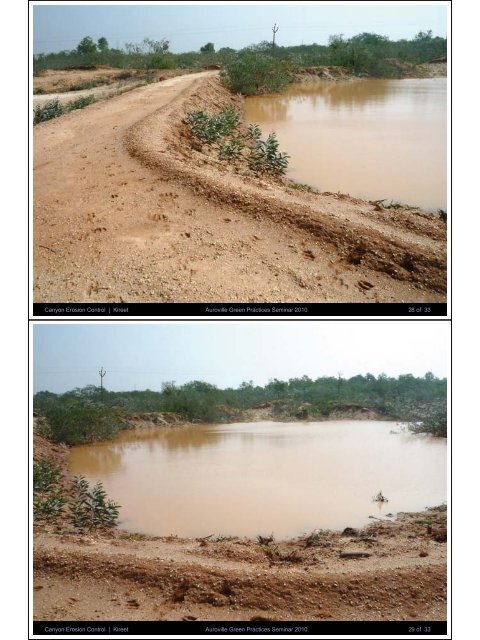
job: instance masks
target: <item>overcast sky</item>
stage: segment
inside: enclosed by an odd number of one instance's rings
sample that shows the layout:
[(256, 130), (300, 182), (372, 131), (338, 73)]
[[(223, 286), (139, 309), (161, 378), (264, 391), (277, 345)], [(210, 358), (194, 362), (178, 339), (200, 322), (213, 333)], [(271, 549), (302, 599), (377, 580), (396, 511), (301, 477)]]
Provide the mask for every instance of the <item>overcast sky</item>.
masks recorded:
[(384, 372), (393, 377), (407, 372), (422, 376), (429, 370), (439, 377), (446, 377), (449, 370), (449, 326), (447, 322), (377, 321), (309, 321), (281, 322), (264, 322), (155, 323), (85, 324), (70, 323), (35, 324), (33, 330), (33, 389), (60, 392), (90, 384), (99, 385), (99, 369), (103, 366), (107, 371), (104, 383), (109, 390), (160, 389), (163, 381), (176, 381), (178, 385), (195, 379), (209, 382), (221, 388), (236, 387), (243, 381), (253, 380), (257, 384), (263, 385), (273, 378), (286, 379), (307, 375), (312, 378), (328, 375), (349, 377), (369, 372), (375, 375)]
[(146, 37), (158, 40), (165, 38), (170, 40), (172, 52), (196, 51), (207, 42), (213, 42), (217, 50), (222, 47), (240, 48), (271, 38), (274, 22), (280, 27), (275, 40), (282, 46), (317, 43), (327, 45), (329, 35), (341, 33), (348, 37), (364, 32), (374, 32), (394, 39), (411, 38), (420, 31), (432, 30), (435, 36), (447, 37), (447, 2), (417, 4), (413, 3), (378, 2), (368, 3), (278, 2), (193, 3), (184, 2), (125, 5), (109, 3), (104, 5), (85, 3), (78, 5), (43, 5), (39, 2), (33, 5), (33, 53), (46, 53), (75, 48), (81, 39), (88, 35), (95, 40), (105, 36), (112, 48), (123, 48), (126, 42), (139, 43)]

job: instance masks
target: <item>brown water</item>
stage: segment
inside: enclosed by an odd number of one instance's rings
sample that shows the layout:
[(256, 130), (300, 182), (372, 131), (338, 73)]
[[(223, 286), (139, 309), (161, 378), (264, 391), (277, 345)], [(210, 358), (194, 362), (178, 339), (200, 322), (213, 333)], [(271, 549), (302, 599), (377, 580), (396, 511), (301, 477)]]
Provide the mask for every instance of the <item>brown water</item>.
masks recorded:
[[(121, 504), (121, 527), (130, 531), (158, 535), (176, 534), (187, 537), (222, 534), (254, 536), (274, 532), (277, 537), (289, 537), (318, 528), (342, 529), (347, 526), (361, 526), (369, 521), (368, 516), (382, 517), (398, 511), (418, 510), (446, 501), (446, 446), (444, 440), (401, 432), (399, 424), (391, 422), (350, 421), (331, 421), (318, 423), (278, 423), (268, 422), (221, 425), (201, 425), (193, 427), (124, 432), (114, 441), (72, 448), (70, 460), (71, 473), (85, 475), (91, 482), (102, 481), (110, 497)], [(371, 497), (380, 491), (389, 498), (388, 504), (373, 503)]]
[(260, 97), (251, 97), (246, 100), (246, 121), (258, 123), (266, 136), (271, 129), (276, 131), (282, 149), (291, 155), (288, 177), (323, 191), (348, 193), (353, 196), (368, 199), (387, 199), (432, 210), (447, 208), (447, 78), (429, 79), (377, 80), (372, 79), (349, 82), (320, 82), (292, 85), (282, 94)]

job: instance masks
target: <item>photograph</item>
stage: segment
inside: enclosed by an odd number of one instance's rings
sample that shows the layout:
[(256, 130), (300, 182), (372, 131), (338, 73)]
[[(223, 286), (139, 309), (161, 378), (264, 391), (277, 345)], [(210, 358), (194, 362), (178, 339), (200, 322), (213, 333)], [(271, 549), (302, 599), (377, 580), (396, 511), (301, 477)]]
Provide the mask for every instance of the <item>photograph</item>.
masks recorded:
[(34, 316), (75, 314), (182, 315), (270, 313), (272, 305), (293, 305), (293, 313), (322, 316), (322, 307), (336, 305), (339, 315), (391, 315), (389, 304), (400, 315), (447, 315), (450, 206), (450, 96), (449, 57), (450, 3), (355, 3), (160, 2), (143, 4), (80, 2), (31, 2), (30, 7), (31, 180), (32, 184), (31, 299)]
[(450, 322), (439, 321), (336, 321), (116, 322), (33, 322), (31, 327), (32, 387), (31, 448), (32, 623), (35, 636), (67, 633), (113, 635), (121, 628), (124, 635), (263, 633), (375, 635), (446, 635), (449, 615), (450, 422), (449, 418)]

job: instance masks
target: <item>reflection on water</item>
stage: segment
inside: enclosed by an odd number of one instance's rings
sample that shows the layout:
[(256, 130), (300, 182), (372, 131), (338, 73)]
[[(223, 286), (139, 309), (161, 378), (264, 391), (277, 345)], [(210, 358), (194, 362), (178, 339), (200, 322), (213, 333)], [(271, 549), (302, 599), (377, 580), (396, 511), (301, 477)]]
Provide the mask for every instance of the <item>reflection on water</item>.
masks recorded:
[[(198, 425), (193, 427), (124, 432), (114, 441), (72, 448), (70, 459), (71, 473), (84, 475), (92, 482), (102, 480), (110, 497), (121, 504), (121, 525), (128, 530), (156, 535), (204, 536), (214, 533), (249, 535), (275, 533), (277, 537), (293, 536), (317, 528), (339, 529), (348, 526), (360, 526), (368, 522), (368, 517), (405, 510), (415, 510), (440, 503), (446, 499), (446, 441), (402, 432), (391, 422), (333, 421), (318, 423), (259, 423), (220, 425)], [(386, 505), (375, 504), (370, 499), (380, 490), (390, 499)], [(392, 427), (400, 433), (391, 434)]]
[(291, 155), (289, 177), (298, 181), (307, 183), (323, 191), (341, 192), (368, 199), (384, 199), (398, 201), (431, 209), (446, 208), (447, 194), (447, 80), (443, 78), (429, 79), (387, 80), (365, 80), (350, 82), (324, 82), (293, 85), (284, 94), (249, 98), (245, 101), (247, 122), (257, 122), (266, 133), (271, 130), (276, 130), (282, 148)]

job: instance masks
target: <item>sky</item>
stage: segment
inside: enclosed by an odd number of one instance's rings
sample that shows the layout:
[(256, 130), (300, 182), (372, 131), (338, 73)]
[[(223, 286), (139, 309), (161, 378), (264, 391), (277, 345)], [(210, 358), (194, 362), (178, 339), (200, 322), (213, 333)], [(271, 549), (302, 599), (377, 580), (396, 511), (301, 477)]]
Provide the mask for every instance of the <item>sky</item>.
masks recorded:
[(328, 44), (329, 35), (342, 34), (347, 38), (363, 32), (374, 32), (394, 39), (411, 39), (420, 31), (432, 30), (434, 36), (447, 37), (447, 3), (366, 3), (280, 2), (190, 3), (186, 2), (138, 4), (132, 5), (118, 3), (98, 6), (94, 3), (45, 5), (39, 2), (33, 4), (33, 52), (37, 54), (74, 49), (83, 37), (89, 35), (96, 41), (101, 37), (106, 37), (111, 48), (123, 48), (126, 42), (139, 43), (146, 37), (157, 40), (165, 38), (171, 42), (170, 50), (174, 52), (197, 51), (207, 42), (213, 42), (217, 50), (227, 46), (237, 49), (271, 38), (274, 22), (279, 28), (275, 41), (282, 46), (317, 43)]
[(395, 376), (407, 373), (422, 376), (429, 370), (439, 377), (447, 377), (449, 370), (449, 324), (445, 322), (379, 321), (354, 321), (232, 322), (164, 323), (36, 323), (33, 328), (33, 393), (44, 390), (59, 393), (78, 387), (100, 384), (99, 370), (103, 367), (107, 370), (103, 386), (112, 391), (149, 389), (160, 390), (162, 382), (173, 381), (180, 385), (193, 380), (205, 381), (222, 388), (237, 387), (244, 381), (251, 381), (262, 386), (275, 377), (282, 380), (306, 375), (312, 378), (341, 375), (346, 378), (367, 373)]

